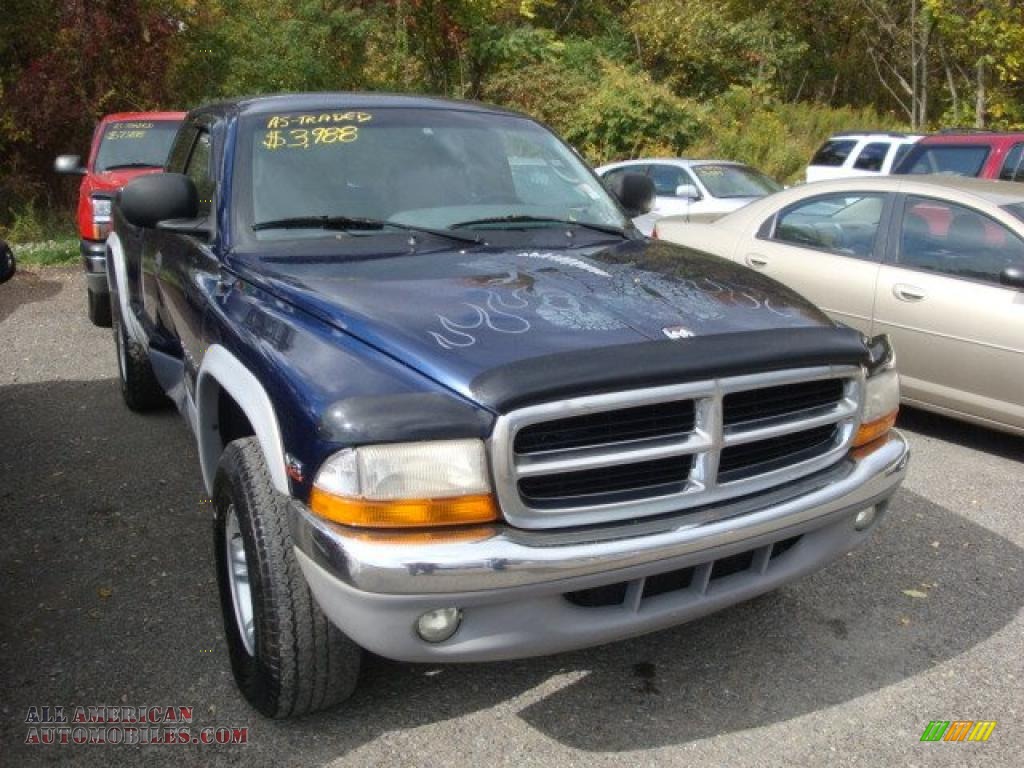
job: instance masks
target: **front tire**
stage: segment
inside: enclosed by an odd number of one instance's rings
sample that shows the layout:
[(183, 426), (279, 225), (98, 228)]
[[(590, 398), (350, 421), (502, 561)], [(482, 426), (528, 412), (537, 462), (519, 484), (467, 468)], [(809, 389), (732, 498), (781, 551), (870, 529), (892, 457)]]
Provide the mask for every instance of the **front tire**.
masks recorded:
[(330, 708), (349, 698), (356, 686), (363, 651), (326, 618), (310, 591), (296, 559), (288, 519), (288, 499), (273, 488), (263, 455), (256, 438), (248, 437), (229, 443), (220, 460), (214, 486), (214, 544), (223, 620), (233, 673), (239, 688), (251, 705), (270, 718), (287, 718)]
[(146, 349), (132, 338), (127, 331), (124, 319), (115, 308), (112, 320), (113, 332), (118, 361), (119, 379), (123, 398), (129, 409), (138, 412), (145, 412), (166, 406), (169, 402), (157, 380), (151, 366)]

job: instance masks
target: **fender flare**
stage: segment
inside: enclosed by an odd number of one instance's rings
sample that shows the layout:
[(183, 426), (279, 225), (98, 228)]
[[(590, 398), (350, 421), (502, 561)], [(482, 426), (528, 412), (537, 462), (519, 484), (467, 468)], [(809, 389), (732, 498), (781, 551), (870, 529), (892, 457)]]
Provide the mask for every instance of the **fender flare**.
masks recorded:
[(130, 308), (129, 299), (127, 292), (126, 266), (123, 246), (117, 233), (113, 231), (108, 237), (106, 242), (107, 254), (106, 264), (108, 284), (111, 288), (116, 293), (120, 315), (127, 331), (134, 341), (148, 349), (148, 340), (141, 324)]
[(222, 389), (233, 398), (245, 415), (253, 429), (264, 456), (275, 489), (286, 496), (292, 495), (286, 471), (282, 437), (273, 405), (262, 384), (241, 362), (222, 345), (214, 344), (206, 351), (197, 377), (196, 392), (196, 435), (201, 466), (206, 489), (212, 495), (219, 457), (224, 447), (218, 429), (218, 390)]

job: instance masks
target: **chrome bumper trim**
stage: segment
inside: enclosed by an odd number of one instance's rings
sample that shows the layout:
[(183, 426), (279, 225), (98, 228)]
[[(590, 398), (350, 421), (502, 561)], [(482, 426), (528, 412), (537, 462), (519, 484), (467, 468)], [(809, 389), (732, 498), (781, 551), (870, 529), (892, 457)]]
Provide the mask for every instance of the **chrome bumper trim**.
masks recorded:
[[(444, 594), (515, 588), (593, 575), (605, 578), (611, 572), (769, 536), (793, 535), (825, 523), (826, 519), (878, 504), (893, 494), (905, 475), (909, 454), (907, 443), (898, 432), (892, 432), (884, 442), (860, 457), (849, 456), (820, 475), (734, 504), (727, 514), (720, 505), (706, 511), (688, 511), (658, 519), (563, 531), (527, 531), (500, 526), (484, 540), (399, 543), (370, 539), (357, 531), (319, 519), (300, 503), (292, 504), (291, 523), (295, 546), (310, 559), (341, 582), (357, 590), (388, 595)], [(794, 497), (795, 489), (813, 488)]]

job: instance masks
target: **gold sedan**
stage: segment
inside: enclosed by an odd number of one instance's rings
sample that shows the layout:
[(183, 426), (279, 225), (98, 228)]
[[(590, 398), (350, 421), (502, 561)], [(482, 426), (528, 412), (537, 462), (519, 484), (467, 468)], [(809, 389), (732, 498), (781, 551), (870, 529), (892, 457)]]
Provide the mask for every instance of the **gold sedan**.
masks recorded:
[(839, 321), (871, 335), (889, 333), (895, 347), (905, 403), (1009, 432), (1024, 434), (1024, 184), (937, 176), (857, 178), (808, 184), (776, 193), (709, 224), (687, 223), (677, 216), (659, 220), (654, 237), (704, 250), (754, 268), (800, 292)]

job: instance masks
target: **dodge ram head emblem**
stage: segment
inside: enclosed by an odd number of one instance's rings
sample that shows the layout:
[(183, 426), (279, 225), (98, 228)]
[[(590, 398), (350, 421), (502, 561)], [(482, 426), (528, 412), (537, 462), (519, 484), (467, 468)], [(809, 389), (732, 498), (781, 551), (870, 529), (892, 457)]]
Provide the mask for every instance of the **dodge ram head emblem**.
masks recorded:
[(669, 326), (662, 329), (664, 334), (671, 340), (678, 340), (692, 337), (695, 333), (682, 326)]

